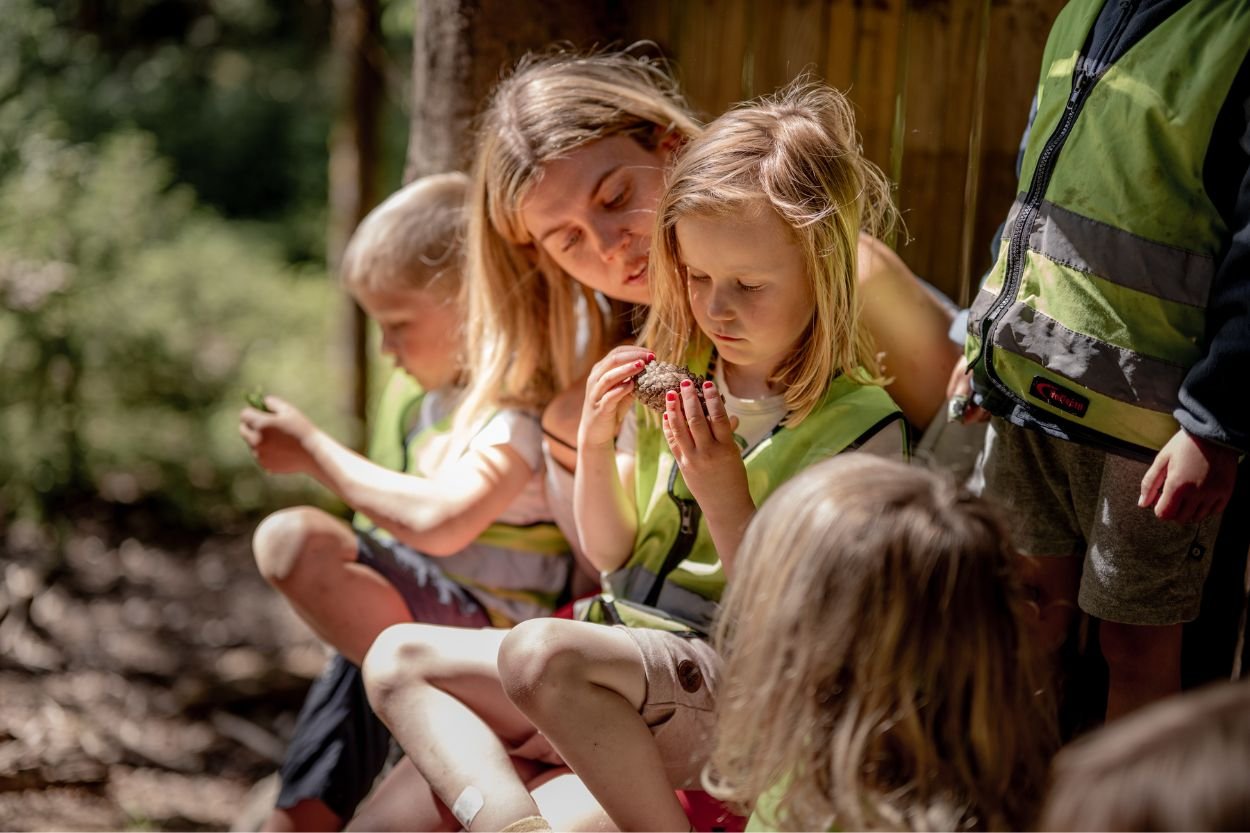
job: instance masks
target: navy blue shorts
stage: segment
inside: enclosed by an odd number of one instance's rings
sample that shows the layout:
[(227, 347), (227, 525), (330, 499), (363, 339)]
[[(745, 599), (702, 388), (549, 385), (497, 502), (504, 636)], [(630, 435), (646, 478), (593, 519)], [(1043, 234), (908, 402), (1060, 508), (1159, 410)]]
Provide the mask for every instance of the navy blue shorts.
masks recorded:
[[(384, 767), (390, 747), (390, 733), (368, 704), (360, 669), (337, 653), (312, 685), (298, 717), (294, 733), (279, 772), (281, 789), (275, 806), (287, 809), (304, 800), (319, 800), (341, 819), (350, 819)], [(358, 562), (377, 571), (399, 590), (416, 622), (463, 627), (488, 627), (491, 623), (483, 606), (463, 587), (445, 575), (434, 559), (395, 541), (358, 533)]]

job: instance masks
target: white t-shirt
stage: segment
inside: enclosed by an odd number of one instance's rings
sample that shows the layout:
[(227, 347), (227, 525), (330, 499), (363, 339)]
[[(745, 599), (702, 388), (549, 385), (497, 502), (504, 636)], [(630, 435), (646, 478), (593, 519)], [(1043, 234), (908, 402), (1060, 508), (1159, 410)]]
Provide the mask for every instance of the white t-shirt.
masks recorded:
[[(505, 445), (520, 456), (531, 469), (532, 476), (520, 494), (497, 519), (503, 523), (521, 526), (552, 520), (542, 481), (543, 462), (541, 425), (537, 415), (518, 409), (500, 409), (470, 439), (464, 449), (450, 460), (444, 459), (452, 451), (447, 445), (457, 440), (449, 433), (436, 435), (423, 442), (417, 452), (419, 466), (424, 461), (434, 462), (433, 469), (454, 464), (467, 453)], [(450, 415), (459, 402), (459, 395), (441, 391), (431, 391), (424, 397), (414, 432), (436, 424)]]

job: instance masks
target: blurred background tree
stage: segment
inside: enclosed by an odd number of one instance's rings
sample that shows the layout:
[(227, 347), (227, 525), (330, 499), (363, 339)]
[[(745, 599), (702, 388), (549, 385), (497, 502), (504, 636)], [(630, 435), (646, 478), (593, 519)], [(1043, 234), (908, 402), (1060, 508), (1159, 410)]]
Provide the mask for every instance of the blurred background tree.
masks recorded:
[[(276, 4), (257, 0), (0, 0), (0, 384), (0, 524), (15, 518), (61, 519), (86, 510), (145, 515), (190, 530), (225, 527), (309, 489), (295, 479), (267, 478), (255, 467), (235, 430), (243, 391), (258, 385), (289, 398), (337, 435), (351, 437), (355, 427), (339, 393), (353, 372), (337, 336), (342, 320), (340, 294), (326, 269), (327, 142), (336, 104), (329, 0)], [(404, 147), (412, 3), (396, 0), (381, 3), (382, 45), (372, 55), (384, 84), (377, 176), (382, 194), (398, 186)]]

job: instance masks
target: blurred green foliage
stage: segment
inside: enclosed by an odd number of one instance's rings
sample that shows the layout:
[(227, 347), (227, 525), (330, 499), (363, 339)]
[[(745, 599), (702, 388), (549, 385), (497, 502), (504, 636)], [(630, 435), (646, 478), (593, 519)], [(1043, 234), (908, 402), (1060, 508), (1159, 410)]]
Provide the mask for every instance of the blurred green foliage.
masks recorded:
[[(244, 392), (258, 384), (297, 403), (332, 433), (345, 434), (347, 418), (337, 411), (345, 379), (337, 361), (344, 302), (323, 264), (327, 138), (335, 90), (330, 82), (329, 2), (268, 3), (263, 0), (133, 0), (113, 4), (94, 0), (0, 0), (0, 276), (0, 522), (18, 515), (48, 520), (90, 504), (155, 507), (163, 517), (190, 529), (221, 525), (297, 497), (307, 483), (265, 476), (253, 463), (236, 429)], [(385, 183), (397, 182), (404, 128), (403, 91), (391, 91)], [(394, 3), (386, 7), (395, 64), (406, 74), (407, 19)]]

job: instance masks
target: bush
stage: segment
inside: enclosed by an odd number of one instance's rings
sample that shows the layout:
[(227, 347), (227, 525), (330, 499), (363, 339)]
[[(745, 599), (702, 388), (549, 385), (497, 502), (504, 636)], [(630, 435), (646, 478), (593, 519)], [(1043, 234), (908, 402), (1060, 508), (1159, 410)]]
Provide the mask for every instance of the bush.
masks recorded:
[(338, 290), (320, 270), (285, 265), (279, 245), (200, 206), (190, 189), (170, 185), (170, 174), (150, 135), (136, 131), (115, 132), (97, 143), (69, 142), (51, 119), (16, 143), (16, 162), (0, 173), (0, 417), (0, 517), (18, 514), (40, 518), (71, 511), (78, 501), (98, 497), (117, 503), (156, 503), (187, 525), (219, 524), (287, 499), (301, 483), (268, 484), (236, 432), (243, 391), (258, 383), (297, 402), (316, 420), (341, 437), (345, 421), (330, 410), (328, 392), (345, 389), (331, 356), (343, 304)]

